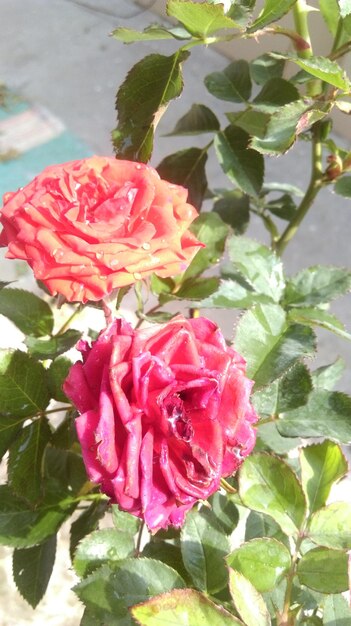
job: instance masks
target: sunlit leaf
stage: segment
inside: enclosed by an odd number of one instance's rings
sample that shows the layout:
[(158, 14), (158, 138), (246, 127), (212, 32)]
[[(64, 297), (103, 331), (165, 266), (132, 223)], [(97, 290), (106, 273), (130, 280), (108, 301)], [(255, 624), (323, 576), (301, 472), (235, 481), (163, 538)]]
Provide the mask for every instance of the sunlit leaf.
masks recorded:
[(116, 106), (118, 113), (118, 126), (113, 132), (113, 141), (115, 150), (118, 157), (147, 162), (152, 154), (154, 131), (158, 121), (171, 100), (179, 96), (183, 87), (181, 64), (190, 56), (188, 51), (179, 51), (169, 57), (157, 54), (148, 55), (136, 64), (130, 71), (118, 91), (117, 95)]
[(24, 599), (34, 608), (35, 608), (42, 598), (47, 588), (52, 572), (54, 564), (56, 551), (56, 535), (52, 535), (49, 539), (39, 545), (28, 548), (14, 550), (13, 557), (13, 575), (17, 588)]
[(297, 566), (297, 574), (301, 584), (322, 593), (339, 593), (348, 589), (348, 577), (347, 573), (348, 563), (348, 557), (346, 553), (342, 551), (318, 547), (308, 552), (302, 557)]
[(328, 498), (332, 485), (345, 475), (348, 470), (348, 465), (341, 449), (336, 443), (326, 440), (324, 442), (303, 447), (300, 451), (301, 479), (303, 488), (307, 498), (310, 512), (313, 512), (324, 506)]
[(301, 485), (290, 467), (278, 458), (264, 453), (256, 453), (247, 458), (244, 462), (239, 473), (239, 494), (241, 499), (246, 506), (256, 511), (268, 514), (277, 522), (286, 534), (296, 534), (304, 519), (306, 508), (306, 504)]

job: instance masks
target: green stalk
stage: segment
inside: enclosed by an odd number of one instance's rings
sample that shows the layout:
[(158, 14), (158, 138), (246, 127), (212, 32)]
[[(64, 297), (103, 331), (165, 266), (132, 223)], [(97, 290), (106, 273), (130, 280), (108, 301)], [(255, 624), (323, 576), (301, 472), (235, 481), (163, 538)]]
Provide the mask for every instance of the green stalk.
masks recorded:
[(292, 596), (293, 582), (296, 572), (296, 567), (302, 541), (304, 540), (303, 530), (301, 530), (298, 537), (296, 541), (294, 553), (292, 557), (291, 566), (287, 576), (287, 584), (284, 601), (283, 611), (279, 618), (278, 622), (278, 626), (293, 626), (296, 620), (292, 621), (289, 617), (289, 614), (291, 603)]
[(275, 251), (280, 255), (284, 250), (288, 243), (296, 233), (301, 223), (314, 201), (322, 186), (322, 178), (323, 174), (322, 161), (322, 145), (320, 137), (320, 125), (318, 121), (312, 128), (313, 137), (312, 142), (312, 171), (309, 185), (303, 198), (297, 210), (295, 215), (274, 245)]
[[(322, 185), (322, 177), (323, 173), (322, 164), (322, 144), (320, 134), (320, 123), (316, 122), (312, 128), (312, 170), (309, 185), (295, 215), (281, 235), (272, 246), (278, 254), (282, 254), (288, 243), (295, 234), (308, 211), (312, 205)], [(307, 18), (308, 12), (306, 0), (297, 0), (293, 10), (296, 30), (303, 39), (309, 43), (310, 48), (297, 52), (301, 58), (310, 58), (313, 54)], [(321, 93), (322, 85), (321, 81), (313, 79), (307, 83), (307, 95), (313, 97)]]
[[(313, 56), (311, 41), (308, 23), (308, 14), (309, 10), (307, 5), (306, 0), (297, 0), (293, 8), (293, 17), (294, 15), (295, 28), (299, 35), (309, 44), (309, 48), (300, 50), (298, 52), (298, 56), (303, 59), (307, 59)], [(313, 97), (317, 95), (321, 92), (321, 81), (317, 79), (311, 79), (307, 84), (307, 95)]]

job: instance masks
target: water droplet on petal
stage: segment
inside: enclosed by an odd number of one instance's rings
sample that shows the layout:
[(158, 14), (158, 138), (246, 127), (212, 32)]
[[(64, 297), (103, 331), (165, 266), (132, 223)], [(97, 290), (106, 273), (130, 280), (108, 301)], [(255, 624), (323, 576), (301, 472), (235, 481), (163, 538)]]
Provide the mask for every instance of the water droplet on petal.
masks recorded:
[(142, 165), (140, 164), (136, 164), (135, 169), (140, 170), (142, 169)]
[(120, 264), (118, 259), (112, 259), (109, 264), (111, 268), (115, 267)]
[(103, 259), (104, 255), (104, 252), (100, 251), (97, 251), (95, 255), (97, 260), (99, 260)]
[(64, 250), (60, 248), (55, 248), (52, 253), (52, 256), (56, 259), (54, 260), (58, 261), (63, 258), (64, 254)]
[(146, 242), (145, 241), (142, 245), (142, 248), (145, 250), (150, 250), (151, 246), (150, 243)]
[(136, 280), (140, 280), (142, 279), (142, 275), (138, 272), (134, 272), (136, 273), (133, 273), (133, 275)]

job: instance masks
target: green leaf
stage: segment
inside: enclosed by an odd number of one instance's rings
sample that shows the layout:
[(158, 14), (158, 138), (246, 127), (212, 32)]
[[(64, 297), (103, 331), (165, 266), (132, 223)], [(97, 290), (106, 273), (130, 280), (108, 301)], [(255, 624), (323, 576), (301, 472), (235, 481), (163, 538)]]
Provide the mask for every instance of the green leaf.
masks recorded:
[(340, 595), (329, 595), (326, 599), (324, 604), (323, 623), (324, 626), (348, 626), (349, 623), (351, 623), (351, 608), (348, 604), (344, 597)]
[(295, 203), (289, 194), (282, 194), (284, 195), (274, 200), (269, 201), (265, 205), (265, 209), (269, 211), (281, 219), (289, 221), (295, 216), (297, 207)]
[(44, 410), (49, 403), (50, 399), (46, 384), (45, 375), (45, 371), (42, 365), (36, 362), (28, 355), (22, 351), (0, 350), (0, 403), (2, 416), (17, 417), (15, 418), (28, 417), (34, 415)]
[(332, 35), (335, 36), (338, 26), (340, 14), (339, 13), (339, 8), (336, 0), (319, 0), (319, 8), (322, 15)]
[(89, 507), (81, 513), (81, 515), (72, 523), (70, 531), (70, 554), (72, 562), (76, 548), (81, 539), (93, 531), (97, 529), (99, 521), (102, 518), (106, 511), (107, 505), (107, 501), (93, 501)]
[(345, 331), (343, 323), (334, 315), (326, 311), (314, 308), (306, 308), (300, 307), (289, 310), (288, 319), (292, 322), (299, 323), (314, 327), (315, 326), (323, 328), (347, 340), (351, 340), (351, 334)]
[(183, 85), (181, 65), (189, 56), (189, 51), (179, 51), (169, 57), (157, 54), (148, 55), (136, 64), (130, 71), (117, 93), (116, 107), (118, 112), (118, 126), (113, 132), (113, 142), (116, 153), (119, 158), (127, 158), (133, 160), (147, 162), (152, 153), (154, 132), (157, 123), (171, 100), (179, 96), (182, 91)]
[(301, 480), (303, 488), (307, 498), (310, 512), (312, 513), (324, 506), (328, 498), (332, 485), (345, 475), (348, 470), (348, 465), (340, 447), (335, 443), (328, 440), (323, 442), (304, 447), (300, 450)]
[[(196, 278), (185, 281), (173, 296), (175, 299), (179, 299), (184, 300), (184, 299), (193, 300), (202, 300), (208, 297), (212, 294), (217, 291), (219, 284), (219, 279), (215, 277), (208, 277), (204, 278)], [(170, 314), (170, 318), (173, 317), (173, 314)]]
[(312, 108), (313, 102), (305, 99), (301, 99), (282, 106), (272, 115), (268, 124), (264, 138), (254, 137), (251, 142), (251, 146), (262, 154), (277, 155), (284, 153), (291, 147), (296, 139), (296, 135), (308, 129), (317, 119), (321, 119), (326, 113)]
[(310, 521), (307, 533), (309, 538), (316, 544), (336, 549), (347, 550), (351, 549), (351, 503), (347, 502), (335, 502), (315, 512)]
[(46, 451), (44, 472), (45, 476), (60, 483), (62, 488), (71, 495), (78, 494), (87, 481), (86, 471), (82, 457), (78, 447), (78, 451), (56, 448), (49, 446)]
[(23, 424), (26, 419), (25, 417), (23, 418), (10, 417), (6, 415), (0, 415), (0, 459), (1, 459), (17, 436), (21, 430)]
[(24, 599), (34, 608), (35, 608), (44, 595), (48, 585), (54, 565), (56, 550), (56, 535), (53, 535), (46, 541), (40, 545), (25, 549), (16, 549), (13, 554), (13, 577), (18, 590)]
[(193, 135), (218, 131), (220, 127), (219, 121), (211, 109), (202, 104), (193, 104), (191, 108), (183, 117), (179, 119), (175, 127), (172, 132), (167, 134), (167, 136), (180, 135)]
[(340, 178), (339, 178), (334, 186), (334, 191), (338, 194), (344, 197), (351, 198), (351, 176), (344, 176)]
[(345, 72), (337, 62), (321, 56), (313, 56), (303, 59), (293, 54), (287, 54), (283, 55), (272, 53), (276, 58), (280, 58), (292, 61), (309, 74), (343, 91), (347, 92), (351, 89), (351, 84)]
[(343, 19), (344, 18), (351, 14), (351, 0), (338, 0), (338, 2), (340, 10), (340, 15)]
[(53, 361), (47, 371), (47, 381), (50, 394), (52, 398), (60, 402), (65, 402), (70, 403), (67, 397), (64, 393), (62, 389), (62, 385), (66, 378), (70, 369), (72, 366), (72, 362), (68, 358), (64, 356), (60, 356)]
[(247, 626), (271, 626), (271, 620), (268, 610), (262, 597), (260, 594), (248, 579), (239, 572), (229, 568), (229, 589), (237, 611)]
[(226, 534), (231, 534), (236, 527), (239, 521), (239, 513), (237, 508), (227, 495), (223, 495), (217, 492), (210, 497), (208, 501), (217, 520), (217, 521), (223, 529)]
[(267, 247), (251, 239), (233, 236), (228, 239), (227, 246), (230, 260), (252, 288), (257, 293), (266, 295), (277, 303), (280, 299), (285, 286), (282, 263), (279, 257)]
[(142, 41), (154, 41), (166, 39), (190, 39), (191, 37), (187, 30), (179, 28), (166, 28), (157, 24), (152, 24), (144, 29), (142, 32), (132, 29), (124, 27), (119, 27), (112, 31), (111, 36), (120, 41), (126, 44)]
[(348, 589), (348, 577), (347, 573), (348, 563), (348, 557), (345, 552), (318, 547), (308, 552), (302, 557), (297, 566), (297, 573), (300, 583), (305, 586), (322, 593), (339, 593)]
[(291, 450), (297, 447), (299, 442), (294, 438), (282, 437), (277, 429), (275, 422), (269, 422), (269, 423), (258, 425), (256, 445), (256, 451), (266, 451), (281, 455), (285, 455)]
[(216, 605), (204, 595), (192, 589), (176, 590), (152, 599), (138, 606), (134, 606), (131, 610), (133, 616), (141, 626), (160, 626), (161, 624), (170, 626), (174, 624), (178, 626), (210, 626), (216, 624), (223, 626), (244, 626), (241, 622), (230, 613), (221, 607)]
[(310, 374), (305, 365), (301, 363), (297, 363), (294, 367), (287, 372), (278, 383), (277, 402), (277, 413), (285, 412), (304, 405), (307, 403), (309, 395), (313, 388)]
[(171, 544), (165, 541), (155, 540), (145, 545), (141, 554), (142, 557), (148, 557), (164, 563), (169, 566), (174, 570), (178, 572), (181, 577), (186, 581), (190, 583), (189, 575), (184, 566), (180, 547)]
[(269, 55), (271, 54), (263, 54), (250, 62), (250, 73), (252, 78), (257, 85), (262, 85), (273, 78), (280, 78), (282, 77), (285, 65), (285, 59), (276, 59)]
[(189, 192), (188, 201), (192, 204), (199, 210), (201, 207), (203, 199), (207, 189), (207, 182), (205, 168), (207, 157), (207, 147), (202, 149), (198, 148), (188, 148), (175, 153), (164, 158), (160, 163), (157, 168), (160, 177), (172, 183), (178, 184), (187, 188)]
[(71, 513), (75, 507), (76, 503), (57, 490), (57, 483), (50, 485), (46, 484), (46, 491), (44, 499), (37, 506), (34, 510), (29, 508), (27, 503), (21, 498), (19, 498), (11, 491), (7, 485), (0, 485), (0, 545), (7, 545), (12, 547), (21, 548), (29, 547), (42, 542), (55, 533), (64, 521)]
[(187, 514), (186, 521), (181, 531), (181, 547), (184, 564), (191, 577), (196, 587), (209, 593), (214, 593), (224, 588), (227, 583), (228, 576), (224, 561), (224, 556), (230, 551), (229, 541), (213, 512), (209, 510), (201, 510), (201, 512), (193, 510)]
[(73, 329), (68, 329), (63, 334), (54, 336), (49, 339), (38, 339), (30, 336), (26, 338), (25, 343), (30, 353), (34, 358), (41, 359), (53, 359), (76, 345), (82, 334), (81, 331)]
[(205, 244), (205, 247), (198, 251), (182, 278), (182, 282), (196, 277), (200, 274), (212, 264), (218, 263), (224, 251), (225, 243), (228, 233), (228, 227), (217, 214), (212, 213), (204, 213), (199, 216), (191, 226), (191, 231), (196, 237), (200, 241)]
[(217, 71), (206, 76), (204, 81), (206, 87), (211, 94), (215, 97), (222, 100), (239, 103), (246, 102), (250, 99), (252, 87), (248, 62), (244, 60), (239, 60), (231, 63), (221, 72)]
[(246, 521), (245, 541), (250, 541), (251, 539), (264, 538), (264, 539), (273, 538), (289, 548), (289, 539), (283, 533), (277, 523), (268, 515), (254, 511), (250, 511)]
[(265, 453), (256, 453), (247, 458), (240, 469), (239, 478), (239, 494), (244, 505), (256, 511), (268, 514), (277, 522), (286, 534), (296, 534), (304, 519), (306, 507), (305, 498), (300, 483), (288, 465), (281, 460)]
[(218, 133), (215, 139), (215, 148), (219, 162), (223, 170), (231, 181), (239, 187), (242, 191), (250, 196), (257, 197), (263, 183), (264, 167), (264, 163), (262, 155), (249, 148), (249, 135), (241, 129), (233, 126), (229, 126), (222, 132)]
[(311, 329), (300, 325), (287, 326), (285, 311), (278, 305), (263, 304), (256, 306), (242, 316), (237, 327), (235, 343), (237, 351), (243, 355), (247, 362), (247, 375), (255, 380), (257, 388), (265, 386), (281, 376), (300, 359), (313, 354), (315, 349), (315, 338)]
[(111, 509), (112, 511), (112, 519), (114, 526), (119, 532), (123, 532), (133, 536), (137, 533), (139, 529), (141, 524), (141, 520), (135, 516), (127, 512), (120, 510), (117, 505), (112, 505)]
[(298, 187), (294, 185), (278, 182), (268, 183), (266, 181), (263, 187), (263, 192), (267, 194), (271, 192), (285, 192), (289, 194), (294, 195), (301, 198), (304, 196), (304, 192)]
[(253, 23), (248, 30), (249, 33), (254, 32), (259, 29), (262, 29), (266, 26), (273, 22), (277, 21), (287, 13), (294, 4), (295, 4), (296, 0), (265, 0), (264, 6), (257, 19)]
[(325, 437), (346, 444), (351, 442), (351, 398), (343, 393), (317, 389), (310, 394), (308, 402), (306, 405), (285, 413), (276, 423), (279, 431), (283, 436), (294, 437)]
[(256, 4), (256, 0), (234, 0), (229, 8), (226, 12), (237, 24), (243, 28), (246, 28), (247, 24), (251, 21), (252, 16), (252, 12)]
[(201, 302), (201, 307), (206, 308), (236, 308), (244, 309), (249, 308), (258, 303), (268, 303), (271, 301), (269, 297), (255, 292), (239, 283), (232, 280), (221, 280), (218, 289), (211, 295)]
[(257, 109), (264, 112), (274, 112), (279, 107), (283, 106), (299, 99), (300, 95), (297, 89), (291, 82), (279, 77), (273, 77), (267, 81), (253, 101), (253, 106)]
[(330, 267), (326, 266), (314, 266), (304, 269), (288, 281), (284, 297), (285, 304), (296, 307), (300, 306), (304, 307), (313, 306), (326, 303), (348, 292), (351, 288), (351, 272), (343, 268)]
[(342, 358), (338, 357), (335, 362), (329, 365), (321, 367), (315, 370), (312, 374), (312, 378), (313, 384), (316, 389), (323, 389), (327, 390), (332, 391), (337, 383), (343, 375), (345, 368), (345, 362)]
[[(132, 558), (121, 560), (109, 566), (105, 565), (98, 569), (73, 588), (81, 601), (101, 619), (110, 625), (112, 617), (117, 618), (117, 624), (132, 624), (127, 618), (129, 613), (127, 608), (155, 596), (175, 588), (184, 588), (184, 582), (176, 571), (163, 563), (152, 559), (139, 557), (138, 559)], [(122, 623), (122, 617), (127, 621)]]
[(224, 8), (222, 4), (211, 4), (208, 2), (203, 2), (199, 4), (185, 0), (168, 0), (166, 10), (168, 15), (175, 18), (184, 25), (187, 30), (194, 36), (203, 39), (205, 39), (218, 31), (225, 29), (233, 29), (239, 27), (236, 23), (224, 13)]
[(85, 577), (104, 563), (118, 561), (132, 555), (134, 551), (134, 542), (133, 538), (130, 534), (112, 529), (96, 530), (82, 539), (75, 552), (73, 563), (74, 568), (78, 576)]
[(230, 567), (244, 575), (259, 592), (264, 592), (272, 590), (287, 572), (291, 564), (291, 558), (290, 553), (284, 545), (275, 539), (265, 538), (257, 538), (243, 544), (229, 555), (226, 559)]
[(54, 320), (52, 312), (48, 304), (37, 296), (27, 291), (20, 289), (14, 289), (4, 289), (0, 291), (0, 313), (12, 321), (24, 334), (38, 337), (50, 334), (53, 330)]
[(227, 193), (216, 201), (213, 207), (213, 211), (219, 214), (222, 220), (231, 227), (236, 235), (243, 234), (248, 226), (250, 218), (250, 210), (249, 212), (250, 205), (248, 196), (237, 191)]
[(32, 503), (36, 502), (42, 497), (44, 487), (42, 479), (42, 472), (43, 456), (47, 445), (51, 437), (51, 430), (47, 419), (43, 417), (34, 421), (22, 429), (20, 434), (10, 448), (8, 463), (8, 471), (9, 483), (13, 491), (20, 496)]
[(228, 119), (231, 124), (240, 128), (252, 136), (262, 138), (265, 136), (270, 119), (270, 115), (261, 111), (255, 110), (251, 108), (247, 108), (246, 110), (235, 113), (230, 112), (226, 114)]

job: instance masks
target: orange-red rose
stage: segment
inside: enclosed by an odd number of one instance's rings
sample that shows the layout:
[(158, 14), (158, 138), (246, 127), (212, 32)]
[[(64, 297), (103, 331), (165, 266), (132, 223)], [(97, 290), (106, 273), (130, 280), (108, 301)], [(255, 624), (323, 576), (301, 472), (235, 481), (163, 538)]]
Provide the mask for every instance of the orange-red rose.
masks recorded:
[(151, 166), (105, 157), (92, 157), (86, 159), (48, 167), (30, 183), (18, 192), (5, 194), (0, 221), (4, 225), (0, 238), (0, 245), (8, 247), (7, 258), (26, 260), (32, 268), (36, 278), (41, 280), (53, 294), (61, 293), (68, 301), (96, 301), (111, 293), (114, 289), (130, 284), (155, 272), (161, 278), (184, 272), (201, 244), (187, 229), (197, 215), (195, 208), (187, 202), (187, 190), (180, 186), (163, 181)]

